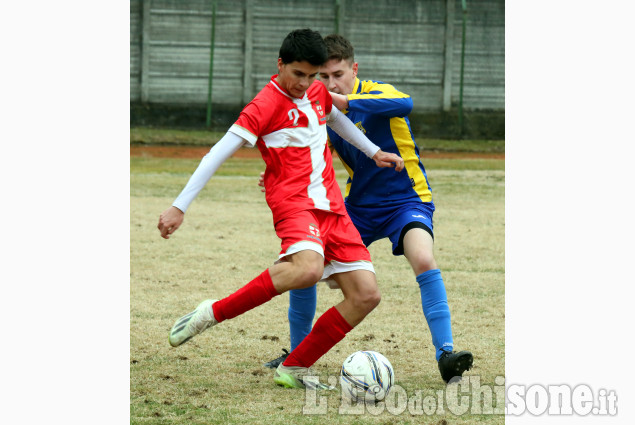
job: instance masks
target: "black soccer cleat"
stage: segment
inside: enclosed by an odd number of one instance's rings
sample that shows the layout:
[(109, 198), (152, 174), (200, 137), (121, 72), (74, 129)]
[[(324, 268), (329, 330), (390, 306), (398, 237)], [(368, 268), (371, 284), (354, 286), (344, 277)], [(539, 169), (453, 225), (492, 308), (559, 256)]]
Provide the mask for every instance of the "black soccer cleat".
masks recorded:
[(439, 357), (438, 366), (443, 380), (447, 383), (453, 378), (457, 377), (461, 378), (463, 373), (471, 368), (473, 363), (473, 356), (471, 352), (467, 351), (462, 351), (457, 353), (446, 351)]
[(263, 364), (263, 366), (269, 368), (273, 369), (277, 369), (279, 365), (285, 361), (289, 354), (289, 353), (290, 352), (283, 348), (284, 354), (277, 358), (268, 362)]

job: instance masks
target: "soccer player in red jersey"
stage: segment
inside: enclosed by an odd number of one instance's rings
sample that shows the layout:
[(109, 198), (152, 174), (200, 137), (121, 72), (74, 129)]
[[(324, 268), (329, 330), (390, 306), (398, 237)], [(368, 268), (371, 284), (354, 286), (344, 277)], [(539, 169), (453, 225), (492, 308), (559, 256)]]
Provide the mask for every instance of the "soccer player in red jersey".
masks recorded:
[[(350, 41), (337, 33), (325, 37), (329, 58), (319, 71), (320, 79), (331, 93), (334, 107), (338, 109), (383, 150), (397, 154), (404, 158), (405, 167), (403, 172), (395, 173), (391, 170), (375, 167), (366, 156), (331, 130), (327, 130), (330, 142), (349, 174), (346, 190), (345, 204), (348, 214), (367, 247), (373, 242), (388, 237), (392, 243), (393, 255), (406, 257), (412, 267), (420, 293), (423, 314), (431, 335), (439, 370), (444, 381), (448, 382), (472, 367), (473, 355), (468, 351), (455, 352), (449, 306), (441, 272), (434, 257), (433, 214), (435, 210), (431, 187), (410, 127), (409, 115), (414, 105), (411, 97), (385, 82), (373, 80), (361, 80), (357, 77), (358, 65), (354, 58), (354, 49)], [(315, 313), (317, 296), (315, 287), (290, 290), (289, 320), (291, 349), (295, 348), (310, 331)], [(286, 353), (264, 365), (273, 369), (287, 357)]]
[(403, 170), (404, 162), (398, 155), (384, 152), (371, 142), (342, 114), (332, 106), (331, 96), (324, 85), (315, 79), (321, 66), (327, 59), (327, 48), (320, 34), (307, 28), (290, 32), (281, 45), (278, 62), (278, 73), (245, 108), (226, 134), (203, 159), (183, 190), (171, 206), (161, 214), (158, 225), (162, 237), (166, 239), (182, 224), (186, 209), (221, 164), (243, 145), (257, 146), (265, 162), (266, 200), (272, 212), (275, 230), (281, 241), (280, 260), (233, 294), (219, 300), (205, 300), (193, 311), (177, 320), (170, 332), (169, 341), (172, 346), (178, 346), (208, 328), (252, 309), (289, 290), (310, 287), (323, 278), (335, 279), (344, 294), (344, 300), (324, 313), (317, 321), (309, 334), (276, 369), (274, 380), (277, 384), (291, 388), (317, 387), (324, 388), (310, 372), (309, 367), (341, 340), (379, 304), (380, 297), (370, 256), (358, 232), (348, 216), (333, 170), (331, 153), (327, 146), (327, 125), (370, 158), (380, 167), (394, 167), (396, 172)]

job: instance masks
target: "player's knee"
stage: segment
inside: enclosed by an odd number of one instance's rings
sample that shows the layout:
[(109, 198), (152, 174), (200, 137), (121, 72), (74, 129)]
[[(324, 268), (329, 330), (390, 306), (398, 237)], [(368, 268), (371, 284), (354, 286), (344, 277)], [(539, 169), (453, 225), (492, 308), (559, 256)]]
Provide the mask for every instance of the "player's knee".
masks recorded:
[(371, 294), (370, 295), (366, 301), (366, 305), (369, 310), (369, 312), (371, 311), (378, 306), (381, 300), (381, 294), (378, 288), (376, 291), (375, 291)]
[(416, 275), (418, 275), (427, 271), (432, 270), (438, 268), (436, 261), (432, 252), (423, 250), (419, 252), (412, 258), (410, 260), (412, 267)]
[(378, 306), (381, 300), (381, 294), (378, 288), (375, 285), (375, 288), (362, 291), (358, 292), (353, 299), (353, 302), (357, 310), (365, 314), (369, 314), (372, 310)]
[(317, 283), (322, 277), (324, 269), (323, 264), (317, 263), (310, 263), (303, 265), (299, 272), (297, 280), (297, 288), (304, 288), (309, 287)]

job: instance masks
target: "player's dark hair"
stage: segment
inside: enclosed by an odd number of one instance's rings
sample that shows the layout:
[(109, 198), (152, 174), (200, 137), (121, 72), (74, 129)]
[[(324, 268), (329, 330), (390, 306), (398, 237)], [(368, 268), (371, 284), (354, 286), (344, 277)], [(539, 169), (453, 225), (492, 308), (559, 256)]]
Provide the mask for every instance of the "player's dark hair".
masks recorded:
[(319, 32), (308, 29), (299, 29), (293, 31), (286, 36), (281, 45), (279, 53), (279, 57), (285, 65), (286, 64), (296, 61), (300, 62), (304, 61), (308, 62), (312, 65), (317, 66), (324, 64), (327, 59), (327, 49), (323, 39)]
[(342, 36), (338, 34), (329, 34), (324, 39), (328, 52), (328, 56), (327, 60), (331, 60), (335, 59), (340, 61), (342, 60), (346, 60), (350, 63), (354, 62), (354, 49), (351, 43), (347, 39)]

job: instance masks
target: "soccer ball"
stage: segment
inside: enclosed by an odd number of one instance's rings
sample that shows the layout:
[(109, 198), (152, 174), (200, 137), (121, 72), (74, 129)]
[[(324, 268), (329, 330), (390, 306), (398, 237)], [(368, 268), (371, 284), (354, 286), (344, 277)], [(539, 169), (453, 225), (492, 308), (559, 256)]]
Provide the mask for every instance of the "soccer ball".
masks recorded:
[(388, 394), (394, 382), (394, 371), (392, 366), (388, 359), (378, 352), (372, 351), (359, 351), (348, 356), (342, 365), (340, 377), (341, 390), (343, 395), (354, 401), (375, 402), (383, 400)]

